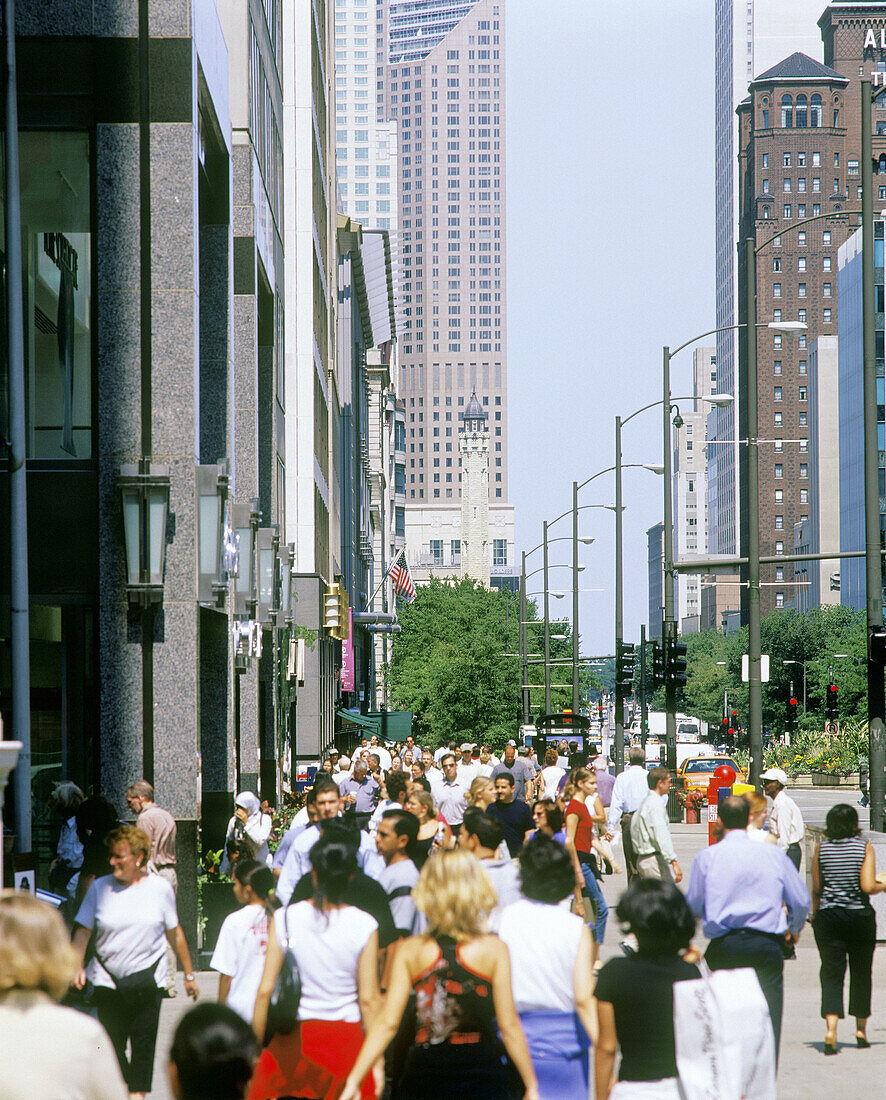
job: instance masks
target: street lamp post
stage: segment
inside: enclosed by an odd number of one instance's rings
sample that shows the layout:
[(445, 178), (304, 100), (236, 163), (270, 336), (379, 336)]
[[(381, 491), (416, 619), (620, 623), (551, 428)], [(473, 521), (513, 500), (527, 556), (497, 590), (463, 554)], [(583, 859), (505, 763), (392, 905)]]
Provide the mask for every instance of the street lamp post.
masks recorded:
[(526, 551), (522, 555), (520, 597), (520, 635), (522, 676), (521, 683), (521, 695), (523, 719), (523, 724), (528, 726), (530, 718), (530, 700), (528, 684), (528, 656), (527, 633), (527, 603), (526, 580)]
[(547, 537), (548, 527), (548, 522), (544, 520), (543, 527), (543, 596), (544, 618), (544, 675), (545, 697), (545, 714), (549, 714), (551, 709), (550, 662), (550, 634), (549, 611), (549, 584), (548, 541)]

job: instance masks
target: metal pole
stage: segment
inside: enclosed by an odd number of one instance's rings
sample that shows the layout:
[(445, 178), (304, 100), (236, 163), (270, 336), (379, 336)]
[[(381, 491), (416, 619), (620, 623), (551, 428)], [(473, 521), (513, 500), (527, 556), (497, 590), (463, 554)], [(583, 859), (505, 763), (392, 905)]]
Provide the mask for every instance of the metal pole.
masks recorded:
[(527, 616), (526, 571), (526, 551), (522, 555), (520, 590), (520, 633), (522, 678), (521, 683), (521, 695), (524, 726), (530, 723), (530, 694), (528, 686), (528, 654), (527, 635), (528, 631)]
[[(663, 528), (662, 545), (663, 567), (663, 620), (662, 643), (671, 654), (677, 638), (676, 624), (674, 618), (674, 590), (672, 496), (672, 457), (671, 428), (670, 351), (666, 345), (663, 349), (663, 400), (662, 404), (663, 426)], [(667, 765), (673, 779), (677, 771), (676, 748), (676, 686), (671, 677), (665, 676), (666, 739)]]
[(622, 517), (622, 459), (621, 436), (622, 421), (620, 416), (616, 416), (615, 421), (615, 634), (616, 678), (614, 696), (614, 710), (615, 742), (613, 760), (616, 775), (624, 770), (624, 699), (618, 683), (617, 662), (623, 640), (623, 540)]
[(645, 749), (648, 719), (647, 698), (646, 648), (646, 625), (641, 623), (640, 630), (640, 681), (639, 685), (641, 728), (641, 740)]
[(548, 522), (544, 520), (543, 527), (543, 560), (544, 598), (543, 602), (544, 614), (544, 630), (545, 714), (551, 714), (550, 644), (549, 599), (548, 556), (548, 540), (547, 536)]
[(862, 211), (863, 344), (864, 460), (865, 544), (866, 581), (870, 820), (870, 829), (883, 832), (886, 821), (886, 699), (884, 695), (884, 668), (873, 647), (874, 636), (883, 632), (883, 591), (882, 574), (876, 375), (873, 201), (872, 186), (871, 87), (869, 78), (861, 79), (861, 159), (863, 167)]
[(575, 714), (579, 714), (579, 608), (578, 531), (578, 483), (573, 481), (573, 529), (572, 533), (573, 567), (572, 650), (572, 709)]
[(755, 239), (750, 237), (746, 239), (746, 297), (747, 377), (746, 381), (747, 423), (747, 457), (746, 500), (748, 567), (748, 677), (749, 699), (748, 725), (749, 741), (749, 783), (758, 787), (762, 768), (762, 694), (761, 673), (759, 483), (758, 460), (758, 410), (756, 346), (757, 313), (756, 304), (756, 260)]
[(6, 268), (7, 352), (9, 376), (9, 495), (12, 724), (11, 737), (22, 744), (13, 776), (15, 852), (30, 852), (32, 845), (31, 814), (31, 726), (30, 703), (29, 612), (26, 439), (21, 227), (14, 0), (4, 2), (4, 29), (6, 44), (5, 177), (6, 185), (5, 220)]

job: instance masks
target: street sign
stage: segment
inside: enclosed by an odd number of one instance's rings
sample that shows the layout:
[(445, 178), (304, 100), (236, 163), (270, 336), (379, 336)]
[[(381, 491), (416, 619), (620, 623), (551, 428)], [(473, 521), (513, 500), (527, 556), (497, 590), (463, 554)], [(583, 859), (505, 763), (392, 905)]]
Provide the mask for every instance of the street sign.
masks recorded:
[[(769, 654), (761, 654), (760, 661), (761, 682), (769, 682), (770, 678), (769, 665)], [(749, 676), (748, 668), (749, 666), (749, 659), (748, 654), (743, 654), (742, 659), (742, 682), (748, 682)]]
[(833, 720), (825, 723), (825, 732), (834, 735), (839, 734), (839, 721)]

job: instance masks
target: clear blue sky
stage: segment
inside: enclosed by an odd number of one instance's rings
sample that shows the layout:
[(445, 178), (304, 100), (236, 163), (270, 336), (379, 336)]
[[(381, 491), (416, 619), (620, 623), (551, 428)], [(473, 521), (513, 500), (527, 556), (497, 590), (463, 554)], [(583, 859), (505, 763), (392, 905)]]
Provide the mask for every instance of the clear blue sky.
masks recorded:
[[(516, 509), (517, 555), (542, 541), (542, 523), (571, 508), (571, 485), (614, 463), (614, 420), (661, 396), (662, 344), (673, 346), (714, 327), (714, 4), (709, 0), (507, 0), (507, 184), (509, 435), (509, 496)], [(648, 608), (646, 529), (662, 519), (662, 479), (641, 469), (624, 474), (625, 638), (636, 642)], [(614, 513), (593, 508), (581, 513), (581, 533), (597, 540), (579, 553), (587, 568), (580, 575), (580, 588), (603, 589), (580, 597), (582, 655), (613, 652)], [(624, 463), (662, 462), (661, 412), (653, 408), (624, 427)], [(691, 394), (692, 350), (687, 348), (672, 364), (674, 397)], [(603, 475), (582, 492), (580, 504), (613, 503), (613, 475)], [(555, 569), (549, 587), (567, 592), (565, 600), (551, 600), (552, 613), (571, 615), (571, 571)], [(551, 547), (551, 562), (571, 562), (571, 544), (562, 541)], [(571, 535), (571, 520), (566, 517), (549, 534)], [(530, 580), (529, 591), (542, 589), (540, 575)], [(540, 550), (526, 568), (541, 566)]]

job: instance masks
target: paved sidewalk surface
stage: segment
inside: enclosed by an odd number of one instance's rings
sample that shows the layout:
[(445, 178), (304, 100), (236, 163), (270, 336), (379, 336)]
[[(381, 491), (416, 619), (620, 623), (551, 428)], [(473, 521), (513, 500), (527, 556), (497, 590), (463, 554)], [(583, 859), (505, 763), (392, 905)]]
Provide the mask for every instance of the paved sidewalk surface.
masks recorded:
[[(883, 1096), (883, 1069), (886, 1052), (886, 944), (879, 945), (874, 962), (874, 997), (868, 1034), (872, 1048), (861, 1052), (854, 1045), (854, 1020), (842, 1020), (839, 1031), (839, 1056), (826, 1059), (823, 1054), (824, 1023), (820, 1016), (819, 958), (810, 927), (806, 927), (798, 945), (796, 961), (785, 962), (785, 1004), (778, 1095), (783, 1100), (835, 1100), (840, 1097)], [(166, 1077), (166, 1059), (177, 1021), (189, 1005), (179, 972), (177, 998), (163, 1001), (158, 1039), (152, 1100), (171, 1100)], [(673, 825), (671, 829), (686, 885), (692, 858), (707, 842), (707, 826)], [(603, 891), (612, 909), (626, 886), (625, 875), (606, 877)], [(601, 957), (607, 958), (617, 953), (620, 937), (613, 911)], [(202, 999), (216, 1000), (217, 976), (213, 971), (198, 974)], [(700, 934), (695, 942), (703, 944)]]
[[(785, 1001), (777, 1095), (784, 1100), (835, 1100), (839, 1097), (883, 1096), (883, 1057), (886, 1053), (886, 944), (880, 944), (874, 958), (872, 1015), (868, 1030), (870, 1050), (858, 1050), (855, 1045), (854, 1019), (843, 1019), (838, 1030), (838, 1056), (826, 1058), (823, 1053), (824, 1022), (820, 1015), (819, 957), (810, 926), (806, 925), (798, 945), (796, 961), (785, 961)], [(671, 830), (684, 879), (681, 887), (686, 888), (692, 858), (707, 842), (707, 824), (694, 826), (672, 825)], [(626, 885), (626, 877), (622, 875), (604, 879), (604, 895), (613, 909)], [(612, 912), (601, 957), (607, 958), (617, 953), (620, 940), (619, 928)], [(705, 942), (699, 932), (695, 942), (700, 945)], [(844, 998), (848, 1001), (848, 974)], [(621, 857), (620, 847), (615, 853)]]

